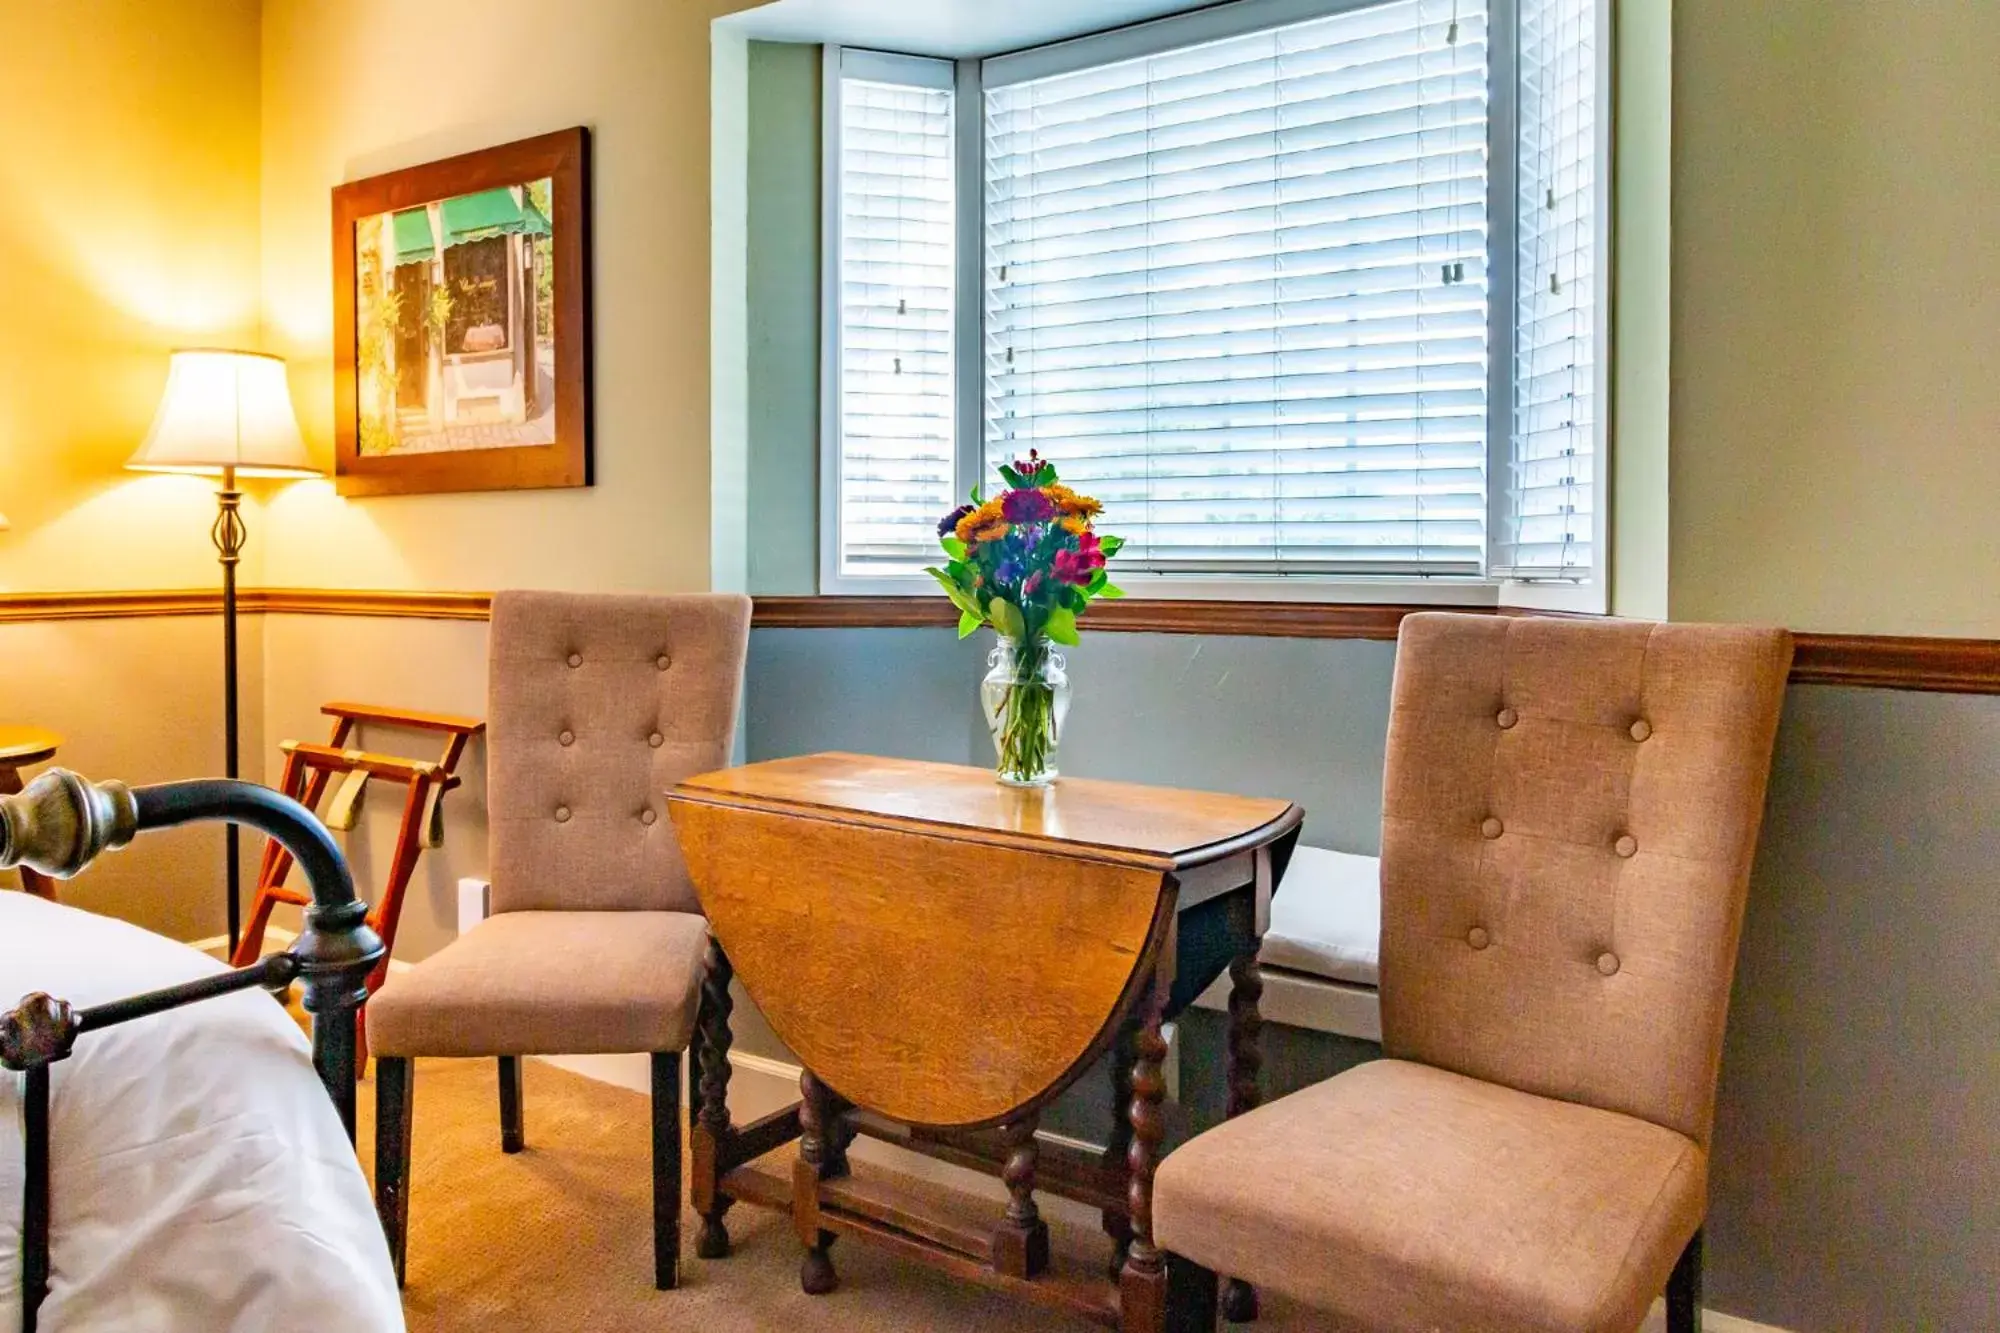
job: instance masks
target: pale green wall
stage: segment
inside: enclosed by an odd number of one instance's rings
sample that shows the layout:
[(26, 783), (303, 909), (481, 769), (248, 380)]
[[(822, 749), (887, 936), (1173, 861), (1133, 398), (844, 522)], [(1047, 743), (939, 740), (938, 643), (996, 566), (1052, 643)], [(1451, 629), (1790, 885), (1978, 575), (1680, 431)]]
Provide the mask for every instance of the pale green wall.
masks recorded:
[(1975, 0), (1678, 0), (1674, 17), (1672, 617), (1768, 621), (1819, 631), (2000, 637), (2000, 373), (2000, 168), (2000, 4)]
[(817, 480), (820, 302), (820, 47), (752, 41), (749, 45), (747, 359), (749, 590), (764, 594), (809, 594), (817, 590)]
[(1668, 616), (1671, 262), (1672, 0), (1623, 0), (1617, 7), (1613, 265), (1612, 592), (1611, 611), (1620, 615), (1662, 619)]
[(726, 26), (716, 25), (711, 30), (711, 346), (710, 423), (711, 589), (736, 593), (749, 590), (747, 561), (749, 548), (747, 266), (749, 261), (747, 147), (749, 106), (748, 42)]

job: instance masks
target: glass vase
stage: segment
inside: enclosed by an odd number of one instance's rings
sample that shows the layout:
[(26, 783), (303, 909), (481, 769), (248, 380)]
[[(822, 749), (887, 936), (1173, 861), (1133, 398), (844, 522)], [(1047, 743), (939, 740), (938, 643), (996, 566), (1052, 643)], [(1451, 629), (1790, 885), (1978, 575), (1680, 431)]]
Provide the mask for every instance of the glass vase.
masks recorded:
[(1049, 786), (1057, 777), (1056, 760), (1061, 731), (1069, 706), (1070, 688), (1063, 657), (1044, 638), (1022, 642), (1001, 637), (988, 659), (989, 670), (981, 685), (982, 706), (997, 753), (996, 778), (1002, 784), (1021, 787)]

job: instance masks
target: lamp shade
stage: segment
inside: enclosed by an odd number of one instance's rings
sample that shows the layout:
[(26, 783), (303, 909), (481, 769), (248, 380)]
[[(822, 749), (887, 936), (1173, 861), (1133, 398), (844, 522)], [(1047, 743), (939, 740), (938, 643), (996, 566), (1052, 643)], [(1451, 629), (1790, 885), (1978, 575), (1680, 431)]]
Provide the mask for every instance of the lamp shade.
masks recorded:
[(136, 470), (217, 474), (229, 467), (242, 476), (301, 477), (321, 475), (308, 458), (289, 394), (285, 362), (280, 358), (249, 352), (199, 349), (173, 352), (166, 390), (146, 439), (126, 465)]

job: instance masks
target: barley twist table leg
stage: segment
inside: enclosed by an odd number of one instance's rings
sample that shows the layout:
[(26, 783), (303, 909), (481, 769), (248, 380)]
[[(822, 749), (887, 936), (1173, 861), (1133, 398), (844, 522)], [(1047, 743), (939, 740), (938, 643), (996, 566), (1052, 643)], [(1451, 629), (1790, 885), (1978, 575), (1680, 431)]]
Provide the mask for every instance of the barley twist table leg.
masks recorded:
[[(1257, 954), (1261, 941), (1253, 940), (1249, 950), (1234, 957), (1229, 968), (1232, 984), (1229, 1001), (1228, 1078), (1227, 1116), (1234, 1117), (1256, 1108), (1261, 1102), (1260, 1004), (1263, 986)], [(1222, 1291), (1222, 1314), (1232, 1323), (1254, 1322), (1259, 1312), (1257, 1293), (1249, 1283), (1232, 1277), (1225, 1280)]]
[(1162, 1254), (1154, 1242), (1152, 1223), (1153, 1183), (1165, 1130), (1162, 1107), (1166, 1090), (1164, 1062), (1169, 1050), (1161, 1028), (1169, 986), (1157, 977), (1144, 1000), (1135, 1042), (1136, 1058), (1132, 1073), (1132, 1095), (1127, 1112), (1132, 1136), (1127, 1152), (1128, 1184), (1127, 1194), (1132, 1240), (1119, 1283), (1122, 1326), (1128, 1331), (1160, 1329), (1164, 1320), (1165, 1270)]
[(830, 1293), (837, 1287), (837, 1273), (828, 1254), (835, 1235), (818, 1226), (817, 1182), (836, 1172), (840, 1159), (838, 1113), (832, 1093), (808, 1070), (801, 1073), (801, 1087), (799, 1157), (794, 1169), (795, 1216), (806, 1251), (800, 1271), (801, 1290), (813, 1296)]
[(721, 1147), (728, 1142), (732, 1128), (726, 1093), (731, 1074), (729, 1055), (732, 1039), (730, 1021), (733, 1005), (729, 989), (734, 970), (718, 941), (711, 937), (705, 954), (698, 1023), (698, 1109), (693, 1133), (695, 1164), (695, 1204), (703, 1219), (695, 1250), (702, 1259), (719, 1259), (730, 1254), (730, 1242), (724, 1219), (733, 1199), (714, 1188)]
[(1049, 1261), (1049, 1234), (1034, 1198), (1038, 1161), (1038, 1149), (1035, 1133), (1040, 1118), (1032, 1113), (1001, 1128), (1001, 1141), (1008, 1151), (1001, 1174), (1010, 1196), (1003, 1224), (995, 1232), (993, 1249), (994, 1265), (999, 1271), (1019, 1277), (1033, 1277), (1045, 1270)]
[[(1132, 1136), (1128, 1113), (1133, 1091), (1132, 1072), (1136, 1060), (1137, 1022), (1136, 1018), (1120, 1025), (1111, 1060), (1112, 1106), (1112, 1125), (1102, 1159), (1106, 1164), (1123, 1164)], [(1102, 1227), (1114, 1243), (1108, 1271), (1114, 1283), (1120, 1277), (1130, 1245), (1132, 1234), (1129, 1216), (1123, 1208), (1107, 1208), (1102, 1213)]]

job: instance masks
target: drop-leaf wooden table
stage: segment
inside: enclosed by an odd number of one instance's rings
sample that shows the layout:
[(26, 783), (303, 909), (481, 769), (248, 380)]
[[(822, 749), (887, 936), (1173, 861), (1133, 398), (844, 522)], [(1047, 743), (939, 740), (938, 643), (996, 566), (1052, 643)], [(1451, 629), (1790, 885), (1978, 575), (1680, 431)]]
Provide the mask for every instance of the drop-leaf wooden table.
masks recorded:
[[(1152, 1181), (1163, 1131), (1163, 1025), (1227, 969), (1232, 974), (1228, 1113), (1256, 1104), (1257, 948), (1303, 816), (1290, 802), (1066, 778), (1045, 790), (1003, 787), (984, 769), (826, 753), (698, 775), (669, 793), (678, 838), (712, 930), (695, 1048), (698, 1082), (692, 1191), (704, 1224), (697, 1252), (708, 1258), (728, 1253), (723, 1213), (737, 1199), (789, 1209), (806, 1252), (801, 1281), (813, 1293), (835, 1285), (828, 1247), (839, 1234), (864, 1238), (959, 1275), (1134, 1330), (1161, 1327), (1166, 1277), (1151, 1232)], [(732, 1126), (727, 1105), (730, 976), (735, 976), (804, 1067), (799, 1104), (749, 1125)], [(1011, 1201), (987, 1220), (848, 1170), (846, 1150), (856, 1132), (1003, 1177)], [(1123, 1116), (1102, 1157), (1038, 1142), (1039, 1111), (1112, 1049)], [(1100, 1207), (1114, 1243), (1114, 1283), (1050, 1266), (1048, 1235), (1033, 1198), (1038, 1187)], [(754, 1161), (795, 1138), (800, 1144), (788, 1181)], [(1255, 1298), (1245, 1287), (1229, 1295), (1243, 1313)]]

